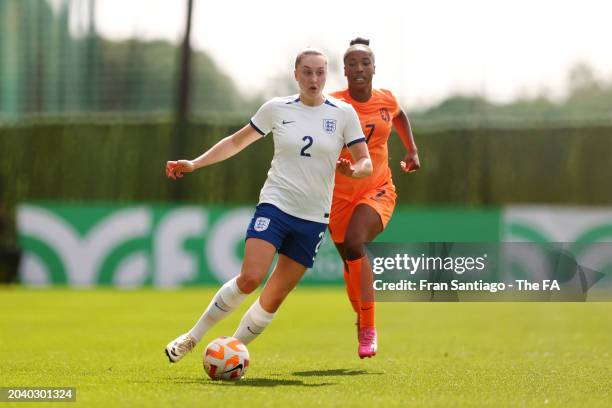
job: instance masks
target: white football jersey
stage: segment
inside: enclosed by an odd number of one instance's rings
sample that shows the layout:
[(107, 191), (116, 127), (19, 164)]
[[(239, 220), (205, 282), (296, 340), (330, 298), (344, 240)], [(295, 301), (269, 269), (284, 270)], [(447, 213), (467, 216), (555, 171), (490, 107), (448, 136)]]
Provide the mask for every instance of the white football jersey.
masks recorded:
[(270, 203), (289, 214), (302, 219), (328, 224), (333, 191), (336, 163), (342, 148), (365, 140), (357, 114), (351, 105), (328, 96), (324, 104), (314, 107), (304, 105), (296, 94), (292, 96), (275, 98), (265, 103), (251, 119), (251, 126), (264, 136), (272, 130), (274, 143), (274, 153), (267, 179), (260, 193), (260, 203)]

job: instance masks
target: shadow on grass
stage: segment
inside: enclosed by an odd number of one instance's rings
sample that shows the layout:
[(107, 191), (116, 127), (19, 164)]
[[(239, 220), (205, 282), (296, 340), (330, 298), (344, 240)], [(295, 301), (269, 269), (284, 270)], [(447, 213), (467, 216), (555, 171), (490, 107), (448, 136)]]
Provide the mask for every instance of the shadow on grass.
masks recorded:
[(204, 378), (199, 379), (188, 377), (184, 377), (182, 378), (175, 378), (173, 383), (180, 384), (196, 384), (220, 386), (235, 386), (258, 387), (296, 386), (311, 387), (317, 387), (333, 385), (335, 383), (323, 383), (309, 384), (305, 383), (301, 380), (275, 379), (271, 378), (245, 378), (239, 381), (215, 381)]
[(378, 373), (370, 372), (363, 370), (358, 370), (336, 369), (331, 369), (329, 370), (321, 370), (305, 371), (293, 372), (292, 374), (296, 376), (302, 377), (335, 376), (346, 376), (369, 375), (379, 375), (383, 373)]
[(325, 386), (334, 385), (334, 383), (325, 383), (307, 384), (300, 380), (277, 379), (269, 378), (245, 378), (240, 381), (234, 382), (213, 382), (216, 384), (226, 386), (240, 386), (263, 387), (290, 386), (317, 387)]

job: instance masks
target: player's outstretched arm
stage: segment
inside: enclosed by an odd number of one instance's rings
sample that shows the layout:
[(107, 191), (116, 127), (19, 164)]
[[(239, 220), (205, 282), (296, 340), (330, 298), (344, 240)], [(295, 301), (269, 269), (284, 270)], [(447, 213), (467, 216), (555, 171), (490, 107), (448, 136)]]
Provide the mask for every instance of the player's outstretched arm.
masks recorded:
[(337, 168), (339, 172), (349, 177), (358, 178), (364, 178), (369, 176), (373, 173), (373, 168), (367, 145), (365, 142), (363, 143), (357, 143), (348, 147), (349, 152), (350, 152), (355, 163), (353, 165), (348, 159), (340, 158), (337, 162)]
[(254, 142), (262, 138), (260, 134), (249, 124), (248, 124), (235, 133), (222, 139), (211, 148), (195, 159), (191, 160), (186, 160), (168, 161), (166, 164), (166, 176), (173, 179), (180, 178), (186, 173), (223, 161), (235, 155)]
[(407, 116), (404, 111), (400, 109), (400, 111), (397, 116), (393, 119), (393, 123), (405, 147), (407, 152), (404, 158), (400, 163), (402, 170), (406, 172), (414, 172), (420, 168), (420, 162), (417, 149), (411, 127)]

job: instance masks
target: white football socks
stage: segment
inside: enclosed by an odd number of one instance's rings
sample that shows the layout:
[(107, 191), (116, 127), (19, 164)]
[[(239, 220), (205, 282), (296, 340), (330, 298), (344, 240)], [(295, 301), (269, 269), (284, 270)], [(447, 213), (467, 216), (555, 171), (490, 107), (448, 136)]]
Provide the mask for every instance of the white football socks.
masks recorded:
[(274, 317), (275, 313), (270, 313), (264, 310), (261, 306), (258, 297), (257, 299), (243, 317), (236, 331), (233, 336), (246, 345), (252, 341), (270, 324)]
[(189, 332), (189, 335), (198, 342), (199, 342), (207, 331), (218, 322), (227, 316), (237, 307), (241, 304), (248, 295), (241, 292), (237, 285), (237, 277), (227, 282), (220, 288), (211, 301), (207, 308), (194, 326)]

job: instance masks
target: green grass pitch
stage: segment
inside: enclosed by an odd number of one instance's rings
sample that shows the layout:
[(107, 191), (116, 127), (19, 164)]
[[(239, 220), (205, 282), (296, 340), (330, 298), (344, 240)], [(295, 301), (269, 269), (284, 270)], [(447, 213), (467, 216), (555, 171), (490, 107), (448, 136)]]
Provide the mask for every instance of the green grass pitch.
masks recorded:
[[(252, 364), (245, 379), (236, 383), (213, 382), (205, 377), (200, 359), (204, 347), (212, 337), (232, 334), (242, 314), (256, 297), (252, 295), (238, 311), (208, 334), (195, 351), (178, 364), (169, 364), (162, 350), (168, 341), (191, 327), (215, 291), (211, 288), (168, 291), (64, 290), (27, 290), (15, 287), (0, 288), (0, 386), (76, 386), (77, 402), (52, 406), (120, 407), (191, 406), (213, 407), (358, 406), (370, 407), (413, 406), (451, 407), (456, 406), (547, 406), (612, 406), (612, 303), (386, 303), (378, 305), (379, 356), (363, 361), (357, 357), (353, 314), (341, 288), (299, 288), (291, 294), (265, 333), (249, 346)], [(45, 405), (18, 403), (18, 407)]]

